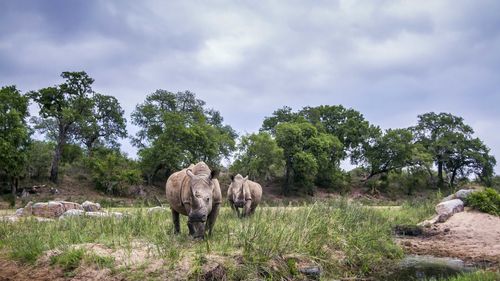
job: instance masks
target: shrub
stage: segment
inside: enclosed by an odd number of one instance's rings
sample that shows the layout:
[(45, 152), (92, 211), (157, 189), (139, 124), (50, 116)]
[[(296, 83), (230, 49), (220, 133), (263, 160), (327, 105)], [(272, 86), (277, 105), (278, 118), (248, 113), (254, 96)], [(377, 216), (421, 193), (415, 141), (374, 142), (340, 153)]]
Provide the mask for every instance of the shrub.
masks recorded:
[(500, 217), (500, 194), (495, 190), (491, 188), (487, 188), (483, 191), (475, 192), (469, 195), (466, 200), (466, 203), (470, 206), (483, 212), (489, 213)]

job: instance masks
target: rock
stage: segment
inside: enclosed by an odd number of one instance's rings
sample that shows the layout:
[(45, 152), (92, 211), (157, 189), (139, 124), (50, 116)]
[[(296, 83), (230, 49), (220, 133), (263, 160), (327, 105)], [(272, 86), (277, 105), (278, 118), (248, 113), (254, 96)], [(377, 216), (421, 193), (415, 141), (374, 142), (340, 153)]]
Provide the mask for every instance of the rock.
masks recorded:
[(461, 189), (455, 193), (455, 197), (463, 201), (471, 194), (478, 191), (479, 190), (471, 189)]
[(84, 210), (82, 206), (82, 205), (79, 204), (74, 202), (64, 201), (59, 201), (63, 206), (65, 211), (72, 210)]
[(452, 194), (444, 198), (440, 201), (441, 203), (444, 202), (449, 201), (455, 199), (456, 199), (456, 198), (455, 194)]
[(417, 226), (425, 227), (427, 228), (431, 226), (437, 222), (438, 222), (439, 218), (439, 215), (435, 216), (432, 219), (426, 220), (417, 224)]
[(30, 201), (23, 209), (23, 216), (28, 216), (32, 215), (32, 210), (33, 202)]
[(454, 199), (449, 201), (438, 203), (440, 204), (436, 205), (435, 209), (438, 214), (439, 218), (438, 217), (438, 222), (444, 222), (454, 214), (460, 212), (464, 211), (464, 204), (462, 200), (458, 199)]
[(9, 216), (0, 216), (0, 222), (15, 222), (19, 221), (19, 216), (13, 215)]
[(35, 216), (50, 218), (58, 217), (64, 213), (65, 211), (64, 206), (60, 202), (54, 201), (50, 201), (47, 203), (35, 203), (32, 207), (32, 214)]
[(149, 208), (147, 211), (148, 214), (159, 213), (165, 212), (168, 211), (168, 208), (157, 206), (155, 207)]
[(64, 219), (72, 217), (79, 217), (84, 215), (86, 213), (82, 210), (76, 209), (70, 209), (63, 213), (59, 218), (60, 219)]
[(122, 218), (123, 216), (123, 214), (119, 212), (87, 212), (86, 211), (85, 216), (92, 217), (109, 217)]
[(321, 274), (321, 268), (318, 266), (303, 266), (305, 267), (300, 267), (299, 266), (298, 271), (313, 280), (320, 280)]
[(83, 205), (81, 205), (86, 212), (96, 212), (102, 209), (99, 203), (95, 203), (88, 201), (86, 201), (81, 204)]
[(24, 208), (20, 208), (16, 210), (15, 215), (16, 216), (20, 217), (23, 216)]
[(51, 218), (39, 217), (33, 217), (36, 221), (41, 222), (52, 222), (55, 220)]

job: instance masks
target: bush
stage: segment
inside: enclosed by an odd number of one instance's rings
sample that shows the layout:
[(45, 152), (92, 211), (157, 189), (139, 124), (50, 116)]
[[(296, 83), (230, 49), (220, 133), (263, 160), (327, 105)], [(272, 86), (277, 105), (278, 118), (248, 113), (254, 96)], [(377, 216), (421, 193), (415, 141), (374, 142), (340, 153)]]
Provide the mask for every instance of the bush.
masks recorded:
[(49, 174), (54, 148), (54, 143), (42, 141), (33, 141), (28, 151), (28, 159), (26, 167), (26, 174), (28, 178), (33, 179), (47, 178)]
[(118, 195), (124, 195), (128, 193), (128, 188), (132, 185), (140, 184), (142, 180), (140, 170), (136, 167), (137, 163), (129, 159), (118, 151), (108, 150), (102, 150), (90, 157), (87, 161), (93, 180), (95, 183), (97, 188), (109, 194)]
[(495, 190), (491, 188), (487, 188), (483, 191), (475, 192), (469, 195), (466, 199), (466, 203), (470, 206), (481, 211), (498, 216), (500, 216), (500, 194)]

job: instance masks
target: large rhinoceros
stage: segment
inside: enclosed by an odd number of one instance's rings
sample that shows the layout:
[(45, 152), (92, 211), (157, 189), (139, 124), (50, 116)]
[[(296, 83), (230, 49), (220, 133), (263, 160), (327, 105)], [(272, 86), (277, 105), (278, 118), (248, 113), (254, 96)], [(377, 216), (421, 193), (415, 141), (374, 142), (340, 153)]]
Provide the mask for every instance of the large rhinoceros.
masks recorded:
[(240, 216), (239, 208), (243, 208), (241, 215), (244, 217), (253, 214), (256, 208), (260, 202), (262, 198), (262, 189), (261, 185), (248, 179), (248, 176), (242, 177), (239, 173), (235, 176), (231, 176), (231, 183), (228, 189), (227, 193), (227, 197), (230, 205), (233, 210), (236, 211), (237, 215)]
[(168, 179), (166, 185), (166, 196), (172, 212), (175, 233), (180, 233), (179, 214), (188, 216), (188, 222), (189, 234), (196, 238), (204, 238), (207, 228), (210, 235), (218, 214), (222, 198), (219, 182), (216, 178), (216, 173), (210, 169), (204, 162), (200, 162), (195, 165), (192, 165), (187, 168), (172, 174)]

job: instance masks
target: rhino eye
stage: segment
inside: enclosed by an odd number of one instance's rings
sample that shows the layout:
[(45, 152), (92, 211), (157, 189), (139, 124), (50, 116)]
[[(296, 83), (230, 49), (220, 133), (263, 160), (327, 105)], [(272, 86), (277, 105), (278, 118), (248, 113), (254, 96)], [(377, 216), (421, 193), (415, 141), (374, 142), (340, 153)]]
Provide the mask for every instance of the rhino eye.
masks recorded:
[(209, 202), (209, 198), (207, 198), (204, 200), (208, 203)]

